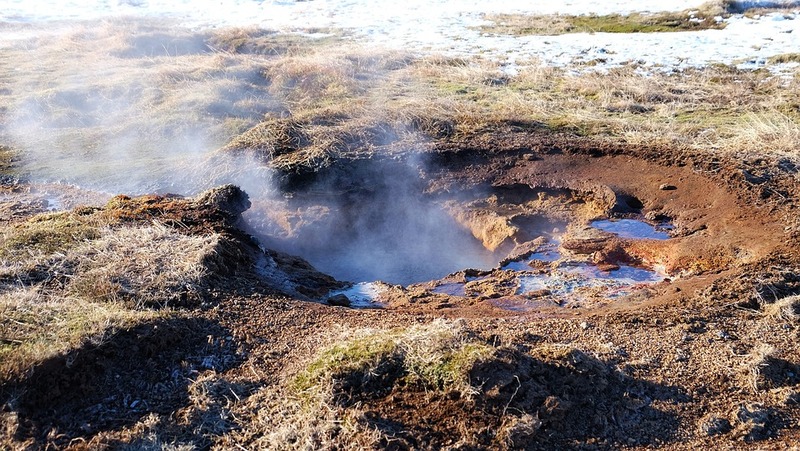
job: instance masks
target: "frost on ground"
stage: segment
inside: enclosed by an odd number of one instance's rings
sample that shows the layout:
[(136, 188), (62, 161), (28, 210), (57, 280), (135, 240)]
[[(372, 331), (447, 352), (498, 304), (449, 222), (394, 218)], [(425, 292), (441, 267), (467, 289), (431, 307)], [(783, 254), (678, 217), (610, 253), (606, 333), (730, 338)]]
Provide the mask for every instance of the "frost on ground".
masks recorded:
[(478, 28), (487, 22), (484, 16), (495, 14), (591, 14), (602, 15), (638, 12), (691, 11), (706, 4), (700, 1), (674, 0), (667, 2), (640, 0), (593, 2), (582, 0), (559, 2), (527, 2), (523, 1), (485, 2), (462, 0), (410, 1), (399, 4), (362, 0), (346, 2), (332, 0), (255, 2), (240, 0), (224, 9), (214, 2), (145, 2), (88, 2), (79, 4), (54, 2), (49, 7), (20, 1), (8, 1), (0, 19), (8, 22), (29, 24), (46, 21), (101, 19), (113, 16), (165, 17), (195, 28), (256, 25), (262, 28), (307, 33), (318, 36), (342, 32), (350, 34), (356, 39), (381, 47), (440, 53), (465, 57), (479, 55), (505, 62), (512, 74), (522, 65), (538, 62), (548, 65), (569, 66), (577, 63), (599, 69), (635, 64), (662, 70), (682, 69), (710, 64), (731, 64), (751, 69), (765, 66), (772, 56), (796, 52), (800, 45), (797, 3), (788, 1), (769, 2), (765, 1), (740, 2), (744, 7), (781, 6), (782, 11), (760, 15), (734, 14), (722, 20), (728, 25), (724, 29), (676, 33), (637, 34), (635, 38), (624, 34), (590, 33), (556, 36), (507, 36), (482, 33)]

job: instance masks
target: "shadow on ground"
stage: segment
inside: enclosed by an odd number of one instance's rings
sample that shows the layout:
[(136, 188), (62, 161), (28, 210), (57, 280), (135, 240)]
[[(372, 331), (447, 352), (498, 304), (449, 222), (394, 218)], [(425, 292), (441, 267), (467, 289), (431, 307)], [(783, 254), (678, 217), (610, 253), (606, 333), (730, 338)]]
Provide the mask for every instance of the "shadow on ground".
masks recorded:
[(240, 363), (235, 344), (225, 329), (215, 322), (197, 318), (172, 318), (149, 322), (115, 334), (100, 344), (88, 344), (65, 355), (46, 360), (34, 368), (26, 379), (2, 388), (2, 401), (6, 408), (16, 412), (18, 420), (15, 440), (62, 445), (77, 437), (90, 437), (102, 431), (113, 430), (132, 425), (149, 413), (168, 414), (188, 403), (188, 387), (203, 370), (223, 371)]
[(466, 449), (490, 447), (517, 449), (566, 449), (598, 446), (602, 448), (635, 445), (658, 445), (676, 440), (679, 423), (676, 414), (662, 408), (666, 404), (675, 404), (690, 401), (680, 388), (656, 384), (627, 376), (606, 363), (573, 348), (558, 355), (540, 356), (502, 347), (489, 359), (476, 365), (470, 373), (471, 384), (479, 393), (472, 398), (462, 397), (456, 392), (438, 394), (396, 386), (388, 395), (379, 399), (362, 399), (366, 426), (380, 430), (387, 439), (380, 445), (397, 450), (428, 448), (460, 442), (468, 445)]

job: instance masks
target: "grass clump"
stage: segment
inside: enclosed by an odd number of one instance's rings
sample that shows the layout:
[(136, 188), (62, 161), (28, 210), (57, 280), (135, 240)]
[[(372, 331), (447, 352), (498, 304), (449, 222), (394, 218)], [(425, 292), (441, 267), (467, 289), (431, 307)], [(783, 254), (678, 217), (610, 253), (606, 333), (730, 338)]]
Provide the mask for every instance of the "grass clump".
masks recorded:
[(726, 21), (720, 20), (735, 14), (744, 14), (750, 16), (776, 11), (784, 11), (797, 5), (789, 2), (784, 5), (772, 4), (767, 7), (759, 7), (755, 2), (742, 2), (726, 0), (714, 0), (688, 10), (673, 12), (639, 13), (598, 15), (594, 14), (582, 15), (560, 15), (491, 14), (483, 17), (492, 23), (481, 26), (480, 30), (486, 33), (522, 36), (527, 35), (551, 36), (572, 33), (648, 33), (694, 31), (710, 29), (722, 29), (726, 27)]
[[(206, 44), (211, 50), (231, 53), (275, 56), (301, 52), (307, 45), (308, 37), (298, 33), (283, 33), (256, 27), (247, 28), (228, 28), (217, 31), (210, 36)], [(315, 39), (318, 45), (338, 43), (342, 40), (341, 31), (324, 29), (308, 29), (305, 33), (318, 35)]]
[(325, 350), (304, 369), (295, 379), (293, 386), (300, 393), (326, 386), (326, 381), (334, 381), (334, 387), (342, 387), (337, 381), (358, 385), (348, 388), (361, 389), (380, 379), (391, 384), (400, 380), (408, 384), (420, 384), (427, 389), (440, 390), (455, 389), (470, 392), (467, 374), (474, 364), (492, 353), (492, 348), (469, 338), (462, 324), (439, 320), (426, 325), (411, 327), (405, 330), (369, 332)]
[(8, 291), (0, 294), (0, 374), (0, 382), (4, 383), (24, 376), (26, 372), (42, 361), (80, 347), (87, 342), (97, 344), (101, 343), (115, 331), (129, 327), (135, 324), (167, 314), (167, 311), (140, 311), (132, 310), (120, 303), (111, 303), (99, 304), (75, 297), (65, 297), (46, 292), (37, 287), (28, 287)]
[(135, 307), (163, 307), (168, 305), (183, 304), (199, 297), (202, 290), (202, 279), (207, 273), (205, 262), (215, 254), (220, 237), (216, 234), (205, 236), (187, 236), (161, 225), (156, 224), (143, 227), (127, 227), (103, 230), (101, 237), (89, 244), (73, 249), (66, 257), (67, 266), (74, 266), (75, 270), (67, 288), (71, 295), (98, 302), (131, 302)]
[(767, 59), (767, 64), (781, 64), (796, 63), (800, 63), (800, 53), (785, 53), (772, 56)]
[(5, 229), (0, 244), (0, 258), (16, 261), (28, 258), (35, 253), (48, 254), (65, 251), (85, 241), (98, 238), (100, 233), (98, 228), (89, 224), (78, 216), (71, 213), (55, 213), (36, 216), (24, 222)]
[(646, 33), (692, 31), (710, 29), (721, 29), (725, 27), (725, 22), (717, 20), (715, 15), (708, 15), (696, 11), (648, 13), (613, 14), (607, 15), (539, 15), (501, 14), (485, 16), (493, 24), (485, 25), (480, 28), (484, 33), (515, 35), (519, 36), (530, 35), (552, 36), (573, 33)]
[(237, 411), (249, 427), (227, 438), (256, 449), (311, 449), (336, 448), (344, 444), (355, 449), (370, 448), (377, 445), (384, 436), (364, 421), (362, 406), (392, 393), (394, 389), (422, 392), (432, 396), (458, 391), (463, 398), (476, 392), (470, 385), (469, 372), (480, 361), (490, 358), (495, 349), (476, 340), (469, 335), (463, 322), (436, 320), (431, 323), (401, 329), (350, 331), (344, 340), (321, 351), (281, 388), (264, 390), (251, 396)]

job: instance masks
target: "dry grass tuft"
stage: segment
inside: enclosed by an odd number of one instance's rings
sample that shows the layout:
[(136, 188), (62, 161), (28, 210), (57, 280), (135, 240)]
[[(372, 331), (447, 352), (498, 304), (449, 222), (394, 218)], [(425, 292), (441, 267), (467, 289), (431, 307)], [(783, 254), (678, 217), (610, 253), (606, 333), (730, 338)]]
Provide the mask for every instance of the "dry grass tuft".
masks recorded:
[(598, 15), (594, 14), (564, 15), (488, 14), (483, 17), (492, 24), (479, 27), (482, 32), (495, 34), (552, 36), (570, 33), (650, 33), (692, 31), (710, 29), (723, 29), (727, 24), (720, 19), (736, 14), (744, 14), (751, 16), (777, 11), (786, 11), (797, 7), (797, 2), (773, 2), (767, 5), (754, 2), (723, 0), (712, 0), (697, 7), (682, 11), (672, 12), (638, 13)]
[(88, 342), (100, 344), (115, 331), (168, 313), (165, 312), (131, 310), (121, 303), (111, 302), (100, 304), (76, 297), (64, 297), (33, 287), (13, 290), (0, 294), (0, 316), (3, 320), (0, 324), (0, 381), (4, 382), (21, 377), (39, 362), (79, 347)]
[(553, 36), (571, 33), (645, 33), (691, 31), (709, 29), (723, 29), (727, 24), (716, 19), (728, 14), (728, 5), (723, 2), (709, 2), (695, 9), (675, 12), (639, 13), (599, 15), (542, 15), (496, 14), (487, 15), (483, 18), (493, 23), (479, 27), (482, 32), (496, 34)]
[[(5, 380), (21, 377), (39, 362), (80, 347), (88, 341), (99, 344), (116, 331), (150, 319), (174, 313), (164, 307), (188, 302), (200, 297), (208, 259), (213, 258), (219, 242), (219, 235), (188, 236), (157, 224), (137, 227), (101, 228), (93, 215), (82, 216), (72, 212), (37, 216), (26, 222), (9, 226), (4, 231), (2, 270), (3, 290), (0, 295), (0, 379)], [(161, 307), (162, 311), (152, 311), (148, 307)]]
[(286, 110), (286, 114), (269, 114), (262, 122), (221, 149), (230, 152), (248, 152), (271, 167), (287, 172), (324, 167), (344, 155), (365, 155), (411, 148), (425, 150), (431, 141), (452, 139), (511, 124), (592, 137), (596, 140), (637, 145), (674, 147), (702, 152), (721, 152), (747, 158), (762, 154), (795, 159), (800, 123), (798, 78), (780, 78), (763, 71), (743, 71), (723, 65), (677, 73), (640, 73), (635, 65), (614, 69), (604, 73), (594, 72), (572, 75), (561, 69), (540, 67), (533, 61), (514, 76), (504, 75), (496, 63), (475, 59), (468, 60), (442, 57), (411, 58), (397, 53), (379, 53), (366, 63), (357, 49), (347, 48), (320, 54), (308, 54), (273, 61), (265, 70), (270, 80), (281, 82), (269, 88)]
[(781, 64), (796, 63), (800, 63), (800, 53), (785, 53), (783, 54), (775, 55), (767, 59), (768, 64)]
[(87, 223), (86, 219), (71, 213), (54, 213), (35, 216), (27, 221), (5, 228), (0, 239), (0, 258), (8, 262), (18, 262), (30, 258), (33, 254), (49, 255), (58, 252), (62, 253), (84, 241), (99, 238), (99, 229)]
[(127, 227), (103, 230), (101, 237), (91, 243), (74, 249), (68, 253), (64, 263), (76, 267), (67, 287), (68, 294), (89, 300), (103, 302), (126, 302), (138, 308), (155, 306), (164, 307), (200, 297), (202, 279), (207, 273), (205, 263), (215, 252), (220, 239), (216, 233), (206, 236), (187, 236), (159, 224), (144, 227)]
[(764, 313), (768, 316), (792, 323), (797, 322), (800, 317), (800, 296), (788, 296), (776, 301), (772, 303), (763, 304)]

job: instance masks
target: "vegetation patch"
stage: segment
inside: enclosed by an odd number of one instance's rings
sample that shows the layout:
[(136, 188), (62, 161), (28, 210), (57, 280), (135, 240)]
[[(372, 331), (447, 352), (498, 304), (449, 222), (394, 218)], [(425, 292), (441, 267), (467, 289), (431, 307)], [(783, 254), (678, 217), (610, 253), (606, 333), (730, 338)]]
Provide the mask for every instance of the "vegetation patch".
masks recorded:
[(136, 311), (116, 302), (98, 304), (81, 298), (54, 296), (34, 287), (9, 291), (0, 295), (0, 316), (3, 320), (0, 324), (0, 383), (6, 383), (13, 379), (19, 379), (38, 363), (86, 344), (100, 344), (115, 331), (140, 322), (169, 314), (168, 311)]
[(219, 235), (213, 234), (206, 236), (188, 236), (161, 225), (142, 227), (127, 227), (103, 230), (102, 236), (89, 245), (76, 248), (67, 254), (65, 265), (76, 268), (67, 288), (69, 294), (89, 300), (100, 302), (128, 302), (138, 308), (155, 306), (160, 307), (197, 301), (201, 296), (203, 288), (203, 278), (207, 275), (206, 262), (214, 254), (219, 243)]
[(742, 2), (723, 0), (708, 2), (696, 8), (677, 12), (667, 12), (597, 15), (593, 14), (581, 15), (560, 15), (490, 14), (483, 17), (491, 23), (478, 28), (485, 33), (521, 36), (530, 35), (550, 36), (572, 33), (648, 33), (694, 31), (725, 28), (726, 24), (722, 19), (735, 14), (744, 14), (750, 17), (776, 11), (784, 11), (793, 7), (793, 2), (788, 2), (784, 5), (776, 3), (766, 7), (759, 7), (756, 2)]
[(469, 338), (462, 324), (443, 321), (436, 321), (427, 325), (414, 327), (404, 330), (369, 333), (336, 345), (323, 352), (296, 377), (293, 386), (298, 393), (306, 393), (310, 390), (328, 386), (327, 381), (333, 381), (334, 390), (340, 392), (349, 391), (352, 397), (355, 389), (362, 393), (365, 386), (375, 385), (376, 381), (384, 382), (384, 388), (390, 388), (396, 382), (407, 384), (420, 384), (427, 389), (440, 390), (458, 389), (469, 391), (467, 374), (475, 363), (491, 354), (491, 347)]
[(800, 63), (800, 53), (785, 53), (783, 54), (775, 55), (767, 59), (768, 64), (779, 64), (796, 63)]
[(210, 50), (232, 53), (247, 54), (268, 55), (272, 56), (289, 54), (300, 51), (307, 47), (309, 39), (307, 35), (315, 35), (314, 41), (318, 45), (322, 45), (338, 43), (342, 42), (342, 34), (341, 30), (319, 29), (305, 29), (302, 33), (283, 33), (272, 30), (266, 30), (262, 28), (254, 27), (250, 28), (227, 28), (214, 33), (207, 39), (207, 44)]
[[(349, 334), (348, 338), (320, 352), (295, 376), (289, 378), (286, 386), (277, 392), (268, 388), (250, 398), (246, 404), (269, 406), (269, 409), (246, 409), (241, 413), (248, 416), (255, 412), (258, 417), (249, 419), (269, 433), (257, 435), (257, 428), (233, 436), (237, 442), (243, 441), (257, 447), (300, 449), (307, 446), (316, 447), (347, 443), (359, 443), (366, 446), (379, 440), (381, 434), (373, 432), (364, 423), (363, 412), (358, 406), (381, 399), (394, 390), (433, 394), (458, 393), (457, 397), (468, 397), (477, 392), (470, 386), (469, 373), (474, 366), (492, 355), (493, 348), (470, 336), (463, 322), (436, 320), (424, 325), (386, 331), (364, 330)], [(278, 405), (272, 401), (282, 399)]]
[(710, 29), (723, 29), (727, 25), (720, 19), (720, 10), (701, 9), (681, 12), (640, 13), (600, 15), (539, 15), (497, 14), (484, 17), (493, 24), (481, 26), (480, 30), (485, 33), (523, 36), (528, 35), (540, 35), (547, 36), (574, 33), (645, 33), (691, 31)]
[(90, 224), (81, 216), (71, 213), (55, 213), (36, 216), (22, 223), (5, 228), (0, 245), (0, 257), (6, 260), (15, 261), (26, 259), (37, 253), (47, 255), (59, 252), (63, 252), (85, 241), (98, 238), (100, 233), (98, 228)]

